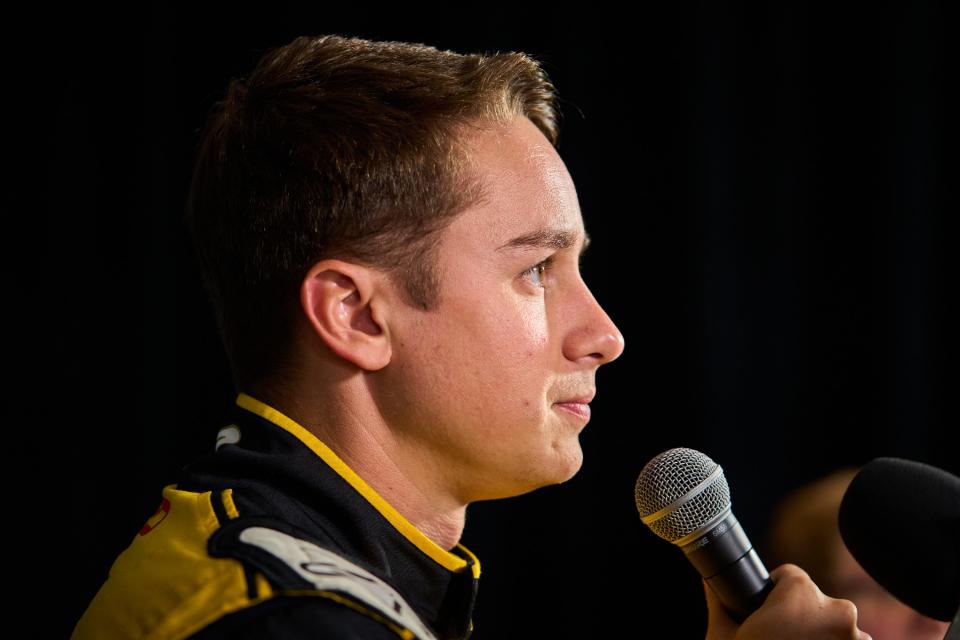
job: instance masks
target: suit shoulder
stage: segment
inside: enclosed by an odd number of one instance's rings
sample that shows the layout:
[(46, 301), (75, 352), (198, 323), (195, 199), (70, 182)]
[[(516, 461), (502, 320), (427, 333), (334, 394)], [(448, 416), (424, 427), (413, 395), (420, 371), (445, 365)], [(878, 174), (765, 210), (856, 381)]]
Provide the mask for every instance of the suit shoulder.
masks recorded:
[[(234, 558), (265, 578), (271, 598), (291, 597), (298, 598), (313, 596), (313, 600), (321, 602), (316, 611), (328, 610), (332, 602), (348, 613), (347, 619), (354, 619), (359, 614), (389, 629), (401, 637), (433, 640), (433, 633), (399, 592), (369, 569), (317, 543), (289, 524), (268, 518), (249, 517), (235, 520), (223, 526), (210, 540), (209, 549), (211, 556)], [(251, 597), (263, 597), (260, 589), (251, 589)]]

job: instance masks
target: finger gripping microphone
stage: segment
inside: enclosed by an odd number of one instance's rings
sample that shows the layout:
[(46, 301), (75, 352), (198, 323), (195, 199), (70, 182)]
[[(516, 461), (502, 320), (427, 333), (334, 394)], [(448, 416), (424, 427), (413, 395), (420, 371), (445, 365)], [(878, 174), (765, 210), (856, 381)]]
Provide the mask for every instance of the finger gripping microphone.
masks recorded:
[(679, 547), (705, 580), (732, 617), (741, 622), (761, 605), (773, 586), (769, 574), (731, 510), (730, 491), (721, 467), (701, 452), (686, 448), (676, 448), (664, 452), (650, 460), (639, 475), (635, 491), (636, 504), (642, 521), (658, 536)]

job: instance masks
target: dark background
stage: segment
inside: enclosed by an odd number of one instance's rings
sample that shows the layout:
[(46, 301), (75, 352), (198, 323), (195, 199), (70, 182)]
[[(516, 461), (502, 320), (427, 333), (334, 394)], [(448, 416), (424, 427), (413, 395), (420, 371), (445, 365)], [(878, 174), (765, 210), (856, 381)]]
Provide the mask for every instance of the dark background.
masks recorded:
[(30, 253), (31, 277), (19, 314), (31, 352), (20, 372), (27, 385), (13, 415), (28, 438), (15, 461), (22, 482), (13, 491), (32, 505), (24, 548), (39, 605), (44, 636), (66, 635), (106, 576), (111, 561), (131, 540), (181, 466), (211, 447), (234, 393), (181, 219), (198, 129), (231, 77), (248, 73), (264, 51), (300, 36), (329, 33), (425, 43), (462, 52), (523, 50), (540, 60), (559, 91), (563, 116), (559, 149), (577, 185), (584, 219), (595, 244), (584, 259), (585, 278), (627, 339), (623, 357), (599, 371), (593, 418), (582, 437), (585, 467), (571, 482), (521, 497), (471, 506), (464, 543), (482, 558), (484, 572), (475, 620), (477, 639), (575, 636), (702, 637), (706, 619), (699, 579), (679, 553), (641, 526), (633, 504), (633, 482), (648, 458), (674, 445), (701, 449), (725, 467), (737, 514), (754, 540), (762, 541), (770, 510), (784, 493), (833, 469), (886, 455), (916, 459), (960, 473), (956, 450), (957, 411), (945, 373), (952, 368), (956, 255), (954, 147), (955, 17), (942, 3), (918, 2), (815, 8), (793, 1), (766, 7), (709, 3), (678, 10), (638, 8), (629, 16), (581, 6), (575, 14), (475, 6), (471, 13), (310, 9), (271, 3), (249, 13), (234, 6), (95, 9), (38, 16), (16, 63), (31, 79), (14, 93), (41, 124), (27, 131), (43, 184), (26, 215), (42, 242), (8, 236), (8, 252)]

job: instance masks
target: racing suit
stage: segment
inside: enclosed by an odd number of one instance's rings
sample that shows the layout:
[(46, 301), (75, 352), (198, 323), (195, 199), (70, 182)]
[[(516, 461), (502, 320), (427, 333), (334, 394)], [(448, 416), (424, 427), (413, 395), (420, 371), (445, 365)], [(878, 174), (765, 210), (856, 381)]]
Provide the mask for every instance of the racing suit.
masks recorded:
[(77, 624), (72, 638), (318, 638), (467, 638), (472, 630), (471, 618), (480, 570), (478, 559), (460, 544), (449, 552), (434, 543), (395, 510), (313, 434), (267, 404), (241, 392), (237, 398), (232, 424), (220, 430), (215, 451), (184, 468), (177, 483), (164, 487), (160, 506), (110, 568), (109, 576)]

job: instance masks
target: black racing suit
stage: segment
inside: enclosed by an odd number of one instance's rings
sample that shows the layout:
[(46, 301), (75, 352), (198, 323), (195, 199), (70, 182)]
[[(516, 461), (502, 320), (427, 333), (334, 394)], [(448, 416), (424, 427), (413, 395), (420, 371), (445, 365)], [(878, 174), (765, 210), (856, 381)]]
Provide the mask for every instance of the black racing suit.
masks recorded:
[(471, 617), (479, 574), (479, 561), (460, 544), (451, 552), (437, 546), (398, 513), (311, 433), (268, 405), (242, 393), (238, 396), (233, 423), (220, 431), (216, 451), (184, 468), (178, 482), (164, 488), (162, 505), (113, 564), (108, 578), (74, 629), (73, 638), (371, 638), (466, 638), (472, 630)]

